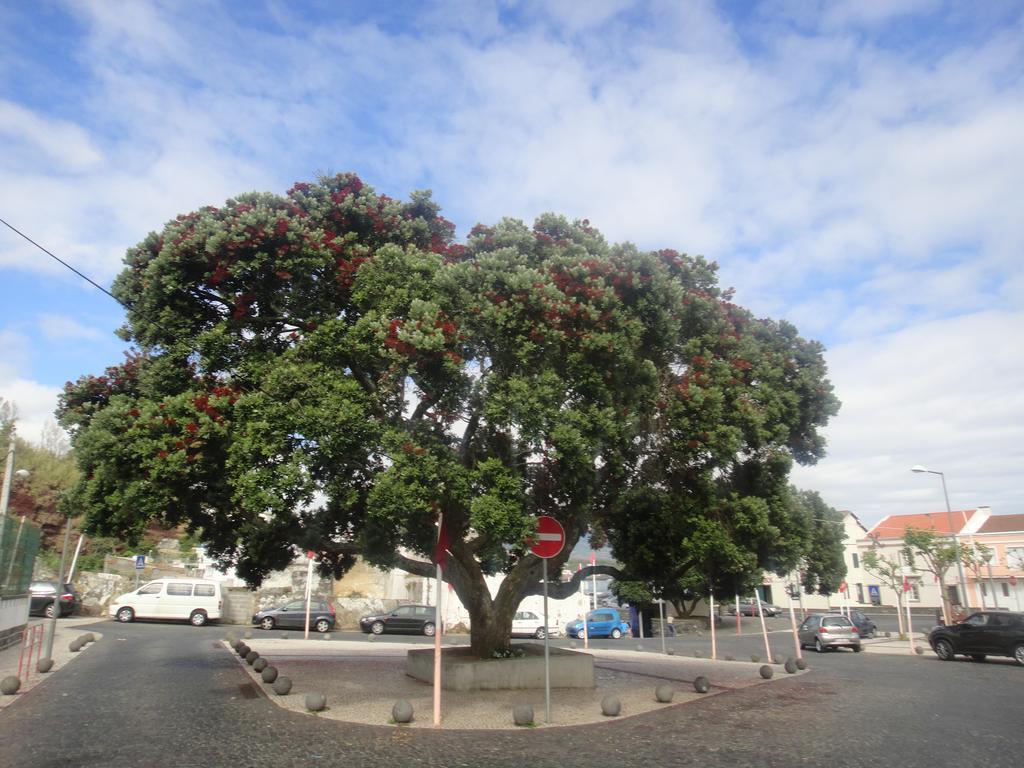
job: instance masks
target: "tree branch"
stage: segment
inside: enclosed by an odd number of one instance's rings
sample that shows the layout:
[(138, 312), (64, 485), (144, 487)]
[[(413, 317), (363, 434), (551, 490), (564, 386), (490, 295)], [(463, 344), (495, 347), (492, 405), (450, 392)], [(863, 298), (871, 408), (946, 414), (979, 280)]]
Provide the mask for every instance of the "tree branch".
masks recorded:
[[(621, 570), (613, 566), (603, 565), (597, 565), (586, 567), (576, 572), (569, 581), (553, 583), (549, 581), (548, 588), (548, 597), (552, 599), (566, 599), (579, 592), (580, 582), (594, 575), (605, 575), (617, 578), (622, 576)], [(524, 595), (543, 595), (543, 584), (540, 580), (527, 586)]]

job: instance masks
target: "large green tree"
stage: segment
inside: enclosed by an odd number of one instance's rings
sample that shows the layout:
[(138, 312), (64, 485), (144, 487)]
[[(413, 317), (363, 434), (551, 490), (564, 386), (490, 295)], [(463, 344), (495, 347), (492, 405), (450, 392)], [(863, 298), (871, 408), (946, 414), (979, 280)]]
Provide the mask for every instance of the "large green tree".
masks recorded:
[[(761, 541), (788, 535), (772, 496), (793, 461), (813, 461), (824, 449), (818, 429), (836, 409), (818, 344), (801, 339), (790, 324), (755, 319), (717, 286), (715, 265), (701, 258), (607, 243), (589, 223), (545, 214), (531, 227), (513, 219), (474, 228), (463, 246), (426, 192), (403, 202), (379, 195), (351, 174), (293, 186), (286, 196), (249, 194), (179, 217), (129, 251), (113, 292), (128, 307), (124, 338), (134, 345), (124, 364), (68, 385), (60, 411), (83, 472), (71, 502), (87, 511), (94, 531), (137, 536), (149, 520), (186, 525), (205, 540), (211, 553), (253, 583), (291, 560), (296, 547), (315, 551), (324, 570), (341, 575), (359, 553), (373, 564), (428, 576), (441, 513), (452, 535), (445, 575), (471, 615), (473, 649), (482, 656), (508, 643), (512, 616), (523, 596), (539, 589), (540, 561), (523, 548), (539, 514), (555, 515), (566, 528), (569, 544), (552, 565), (555, 573), (583, 534), (615, 541), (617, 556), (629, 560), (630, 526), (655, 513), (656, 494), (666, 489), (680, 505), (656, 512), (683, 527), (726, 521), (731, 528), (763, 530)], [(506, 575), (496, 595), (490, 595), (483, 577), (499, 570)], [(575, 588), (574, 582), (553, 588), (555, 595)]]

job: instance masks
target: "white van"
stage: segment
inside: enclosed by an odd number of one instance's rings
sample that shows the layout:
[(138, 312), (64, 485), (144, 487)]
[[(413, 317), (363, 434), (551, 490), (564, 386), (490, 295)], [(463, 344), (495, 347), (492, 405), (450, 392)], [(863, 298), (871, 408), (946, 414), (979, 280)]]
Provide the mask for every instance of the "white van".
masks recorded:
[(220, 583), (206, 580), (165, 578), (149, 582), (136, 590), (119, 596), (110, 604), (109, 614), (122, 623), (130, 622), (137, 618), (144, 619), (187, 620), (195, 626), (204, 626), (208, 621), (221, 619), (224, 604), (223, 593)]

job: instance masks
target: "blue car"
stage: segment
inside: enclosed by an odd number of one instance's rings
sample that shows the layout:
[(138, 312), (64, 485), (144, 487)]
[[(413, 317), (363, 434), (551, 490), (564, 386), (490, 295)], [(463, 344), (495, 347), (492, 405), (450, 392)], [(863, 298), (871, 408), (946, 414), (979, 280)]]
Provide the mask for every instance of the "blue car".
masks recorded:
[[(629, 631), (630, 625), (622, 620), (617, 610), (608, 608), (601, 608), (589, 613), (586, 618), (586, 633), (589, 638), (609, 637), (616, 640)], [(578, 619), (566, 624), (566, 634), (573, 638), (581, 638), (583, 633), (583, 621)]]

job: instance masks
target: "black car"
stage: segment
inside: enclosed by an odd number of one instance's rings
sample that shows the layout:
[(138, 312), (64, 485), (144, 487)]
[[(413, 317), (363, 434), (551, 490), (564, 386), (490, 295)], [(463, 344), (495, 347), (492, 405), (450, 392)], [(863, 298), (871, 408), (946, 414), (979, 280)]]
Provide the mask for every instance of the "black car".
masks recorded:
[[(291, 601), (275, 607), (257, 612), (252, 618), (252, 624), (260, 626), (263, 630), (271, 630), (276, 627), (281, 628), (304, 629), (306, 625), (306, 601), (301, 599)], [(333, 629), (336, 623), (336, 616), (332, 603), (328, 600), (314, 599), (310, 601), (309, 622), (310, 628), (320, 633), (325, 633)]]
[[(54, 611), (55, 596), (57, 592), (57, 582), (40, 581), (30, 583), (30, 615), (53, 617)], [(58, 601), (60, 610), (59, 616), (64, 617), (72, 614), (78, 606), (78, 598), (71, 583), (64, 583)]]
[(982, 611), (969, 616), (963, 621), (954, 625), (934, 627), (929, 636), (929, 642), (933, 650), (940, 659), (950, 661), (958, 654), (970, 656), (974, 661), (982, 661), (989, 655), (1012, 657), (1018, 664), (1024, 665), (1024, 612)]
[(388, 633), (421, 634), (433, 636), (436, 630), (435, 617), (435, 607), (426, 605), (402, 605), (389, 612), (361, 617), (359, 621), (360, 629), (365, 633), (379, 634)]

